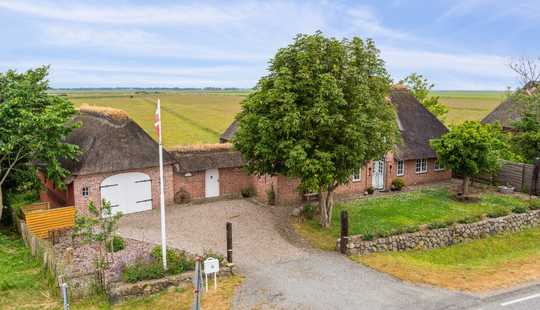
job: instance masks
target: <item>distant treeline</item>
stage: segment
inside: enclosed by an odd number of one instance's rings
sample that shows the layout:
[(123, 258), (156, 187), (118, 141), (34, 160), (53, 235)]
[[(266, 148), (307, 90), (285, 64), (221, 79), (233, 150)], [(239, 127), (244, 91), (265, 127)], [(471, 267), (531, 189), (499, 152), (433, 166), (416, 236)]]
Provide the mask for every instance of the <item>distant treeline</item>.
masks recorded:
[(184, 87), (186, 88), (178, 87), (126, 87), (94, 88), (91, 87), (87, 88), (53, 88), (50, 90), (61, 91), (152, 91), (150, 92), (159, 91), (247, 91), (252, 89), (245, 88), (227, 87), (228, 88), (212, 87), (196, 88), (192, 88)]

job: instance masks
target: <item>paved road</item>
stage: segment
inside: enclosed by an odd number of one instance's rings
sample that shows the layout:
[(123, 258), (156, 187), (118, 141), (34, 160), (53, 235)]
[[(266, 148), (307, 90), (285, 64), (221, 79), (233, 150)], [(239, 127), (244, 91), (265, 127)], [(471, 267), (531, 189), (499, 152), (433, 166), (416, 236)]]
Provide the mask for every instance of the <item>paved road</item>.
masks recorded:
[[(338, 253), (321, 251), (309, 248), (291, 232), (287, 221), (288, 209), (281, 207), (262, 207), (245, 200), (232, 200), (187, 206), (173, 206), (167, 209), (167, 230), (170, 246), (198, 253), (208, 248), (225, 254), (225, 222), (233, 222), (233, 243), (235, 263), (246, 277), (233, 302), (233, 309), (404, 309), (532, 309), (539, 309), (540, 296), (502, 305), (535, 293), (522, 292), (483, 299), (447, 290), (404, 283), (389, 276), (355, 263)], [(160, 243), (159, 212), (154, 210), (122, 217), (119, 229), (121, 235), (150, 242)]]
[(540, 285), (536, 284), (525, 288), (491, 297), (485, 298), (480, 301), (477, 306), (470, 308), (477, 310), (525, 310), (540, 309)]

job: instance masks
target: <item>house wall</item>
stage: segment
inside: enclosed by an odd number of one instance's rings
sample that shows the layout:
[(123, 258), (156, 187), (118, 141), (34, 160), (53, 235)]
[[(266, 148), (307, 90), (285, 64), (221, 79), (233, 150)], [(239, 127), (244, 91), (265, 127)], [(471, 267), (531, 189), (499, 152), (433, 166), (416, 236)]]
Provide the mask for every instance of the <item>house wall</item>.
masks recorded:
[[(434, 167), (435, 163), (435, 159), (428, 159), (428, 172), (424, 173), (417, 174), (415, 170), (416, 166), (416, 160), (405, 160), (405, 175), (401, 177), (406, 185), (416, 185), (442, 181), (447, 180), (451, 178), (452, 174), (450, 169), (446, 169), (441, 171), (435, 171)], [(395, 171), (392, 176), (392, 180), (397, 178)], [(394, 166), (396, 166), (396, 162), (394, 162)]]
[(68, 203), (68, 196), (69, 186), (64, 190), (60, 189), (56, 186), (52, 180), (47, 179), (45, 175), (40, 171), (38, 171), (38, 179), (42, 182), (43, 187), (40, 191), (39, 195), (40, 197), (40, 201), (49, 202), (50, 206), (54, 208), (64, 206)]
[(263, 203), (268, 203), (268, 194), (267, 194), (270, 190), (274, 189), (275, 193), (278, 186), (278, 182), (277, 177), (273, 177), (268, 175), (262, 176), (253, 176), (252, 183), (255, 190), (257, 200)]
[[(153, 168), (119, 171), (112, 173), (108, 173), (88, 175), (76, 176), (73, 182), (74, 204), (78, 211), (84, 214), (88, 214), (88, 210), (87, 206), (89, 201), (93, 201), (97, 208), (101, 206), (101, 198), (100, 185), (103, 180), (110, 176), (122, 173), (135, 172), (139, 172), (147, 174), (151, 178), (152, 204), (153, 209), (159, 208), (160, 198), (160, 182), (159, 167)], [(172, 165), (164, 166), (164, 177), (165, 183), (164, 185), (165, 203), (169, 204), (173, 202), (174, 195), (173, 172)], [(87, 186), (89, 189), (89, 195), (85, 198), (82, 194), (82, 189)]]
[[(220, 196), (236, 197), (240, 197), (242, 189), (250, 187), (254, 187), (254, 177), (248, 174), (242, 169), (242, 168), (239, 167), (235, 168), (219, 168)], [(187, 191), (190, 195), (190, 199), (195, 200), (205, 198), (205, 171), (198, 171), (189, 173), (190, 176), (186, 176), (186, 173), (180, 173), (174, 172), (174, 193), (177, 193), (182, 190)]]

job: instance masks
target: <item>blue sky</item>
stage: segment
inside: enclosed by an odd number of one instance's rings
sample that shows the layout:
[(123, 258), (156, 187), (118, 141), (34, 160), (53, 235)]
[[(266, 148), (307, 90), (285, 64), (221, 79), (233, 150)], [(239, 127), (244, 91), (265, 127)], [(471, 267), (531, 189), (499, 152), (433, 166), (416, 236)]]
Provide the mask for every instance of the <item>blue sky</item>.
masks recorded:
[(412, 72), (422, 73), (434, 83), (437, 89), (503, 90), (508, 86), (516, 86), (516, 76), (506, 66), (511, 60), (521, 56), (540, 57), (540, 6), (537, 1), (461, 0), (421, 1), (252, 1), (68, 1), (0, 0), (0, 72), (11, 68), (22, 70), (42, 64), (51, 64), (51, 87), (125, 87), (130, 86), (151, 87), (252, 87), (266, 71), (268, 61), (280, 47), (286, 46), (297, 33), (312, 33), (320, 29), (326, 34), (340, 38), (356, 36), (374, 39), (393, 78), (397, 80)]

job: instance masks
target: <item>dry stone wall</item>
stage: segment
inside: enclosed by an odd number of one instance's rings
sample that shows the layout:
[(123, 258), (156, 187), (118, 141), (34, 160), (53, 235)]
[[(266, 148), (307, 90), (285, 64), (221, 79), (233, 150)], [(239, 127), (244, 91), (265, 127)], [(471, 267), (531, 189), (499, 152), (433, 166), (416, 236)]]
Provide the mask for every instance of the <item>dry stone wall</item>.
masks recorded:
[[(535, 226), (540, 224), (540, 210), (536, 210), (525, 213), (519, 214), (514, 214), (497, 218), (492, 218), (469, 224), (455, 224), (446, 228), (435, 229), (403, 234), (380, 238), (368, 241), (362, 239), (362, 235), (350, 236), (347, 245), (347, 255), (361, 255), (378, 252), (411, 250), (414, 249), (427, 249), (443, 247), (476, 239), (484, 238), (488, 236), (503, 232), (513, 232), (521, 230), (525, 228)], [(336, 249), (339, 250), (339, 240), (337, 240)]]

